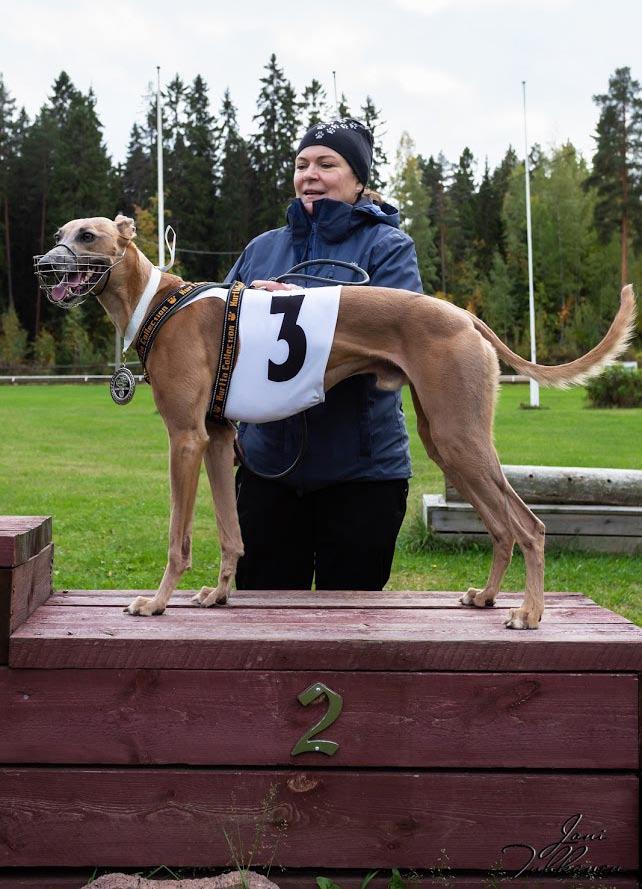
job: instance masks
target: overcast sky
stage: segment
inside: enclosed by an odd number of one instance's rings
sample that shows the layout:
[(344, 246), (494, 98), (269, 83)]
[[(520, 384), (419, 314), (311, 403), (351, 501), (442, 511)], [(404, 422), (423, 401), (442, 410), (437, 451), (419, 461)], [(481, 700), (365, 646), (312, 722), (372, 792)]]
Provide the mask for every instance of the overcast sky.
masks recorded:
[(472, 150), (482, 171), (485, 157), (495, 165), (510, 144), (523, 151), (522, 80), (527, 80), (529, 140), (550, 148), (569, 139), (589, 158), (598, 113), (591, 96), (607, 89), (609, 76), (617, 67), (630, 66), (634, 77), (642, 81), (642, 2), (638, 0), (389, 0), (248, 0), (176, 0), (113, 0), (99, 3), (71, 0), (0, 0), (0, 70), (12, 95), (33, 116), (50, 93), (53, 81), (63, 68), (82, 91), (93, 87), (109, 153), (116, 162), (124, 159), (131, 125), (142, 117), (146, 94), (160, 64), (162, 83), (178, 73), (187, 82), (200, 73), (209, 85), (211, 103), (216, 110), (227, 85), (239, 110), (240, 130), (249, 136), (263, 68), (273, 51), (298, 92), (315, 76), (333, 97), (332, 70), (336, 70), (339, 91), (347, 94), (353, 113), (370, 93), (386, 121), (385, 146), (392, 160), (402, 131), (407, 130), (424, 156), (442, 151), (454, 162), (467, 144)]

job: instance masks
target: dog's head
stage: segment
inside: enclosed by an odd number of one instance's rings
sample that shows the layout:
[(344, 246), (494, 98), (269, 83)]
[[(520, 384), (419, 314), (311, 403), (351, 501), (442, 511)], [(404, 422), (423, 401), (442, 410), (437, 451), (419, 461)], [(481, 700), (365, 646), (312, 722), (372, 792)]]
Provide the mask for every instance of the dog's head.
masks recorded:
[(73, 220), (62, 226), (55, 235), (55, 246), (45, 254), (34, 256), (34, 270), (41, 286), (50, 301), (63, 308), (70, 308), (82, 302), (91, 294), (99, 295), (106, 288), (112, 268), (123, 260), (128, 246), (136, 234), (135, 223), (131, 218), (119, 214), (113, 221), (104, 217), (97, 217)]

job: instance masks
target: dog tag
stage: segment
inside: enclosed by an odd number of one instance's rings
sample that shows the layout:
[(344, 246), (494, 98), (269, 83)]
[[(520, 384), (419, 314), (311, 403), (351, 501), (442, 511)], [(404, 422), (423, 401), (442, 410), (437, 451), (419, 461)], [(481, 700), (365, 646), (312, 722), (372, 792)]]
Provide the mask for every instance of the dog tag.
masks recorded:
[(127, 367), (123, 365), (113, 373), (110, 379), (110, 393), (113, 400), (116, 404), (123, 405), (129, 403), (133, 398), (136, 386), (136, 382), (133, 374)]

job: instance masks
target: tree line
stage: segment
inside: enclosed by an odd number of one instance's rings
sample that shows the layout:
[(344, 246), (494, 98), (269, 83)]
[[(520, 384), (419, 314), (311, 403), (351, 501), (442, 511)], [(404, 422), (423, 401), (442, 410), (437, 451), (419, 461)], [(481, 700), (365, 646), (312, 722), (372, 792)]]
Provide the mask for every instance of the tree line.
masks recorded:
[[(410, 133), (402, 133), (390, 180), (382, 179), (388, 163), (382, 144), (385, 123), (372, 98), (354, 109), (344, 94), (335, 110), (317, 79), (298, 94), (272, 54), (260, 82), (251, 136), (242, 136), (229, 88), (216, 111), (211, 108), (207, 84), (200, 75), (188, 84), (177, 74), (163, 91), (163, 142), (166, 221), (176, 229), (179, 273), (192, 280), (220, 280), (246, 243), (259, 232), (282, 225), (292, 193), (293, 149), (309, 125), (336, 115), (359, 117), (374, 130), (375, 152), (370, 187), (399, 207), (403, 226), (415, 240), (424, 289), (481, 315), (513, 348), (528, 355), (528, 294), (524, 184), (525, 166), (510, 146), (497, 166), (480, 165), (467, 147), (453, 163), (440, 153), (426, 157), (417, 152)], [(49, 249), (56, 228), (71, 218), (126, 213), (137, 219), (138, 245), (157, 262), (157, 137), (155, 96), (150, 96), (147, 111), (132, 127), (125, 162), (115, 165), (109, 157), (92, 90), (82, 94), (63, 70), (54, 83), (51, 95), (32, 121), (17, 105), (0, 74), (0, 365), (13, 368), (29, 362), (38, 367), (101, 365), (113, 352), (113, 328), (99, 306), (89, 299), (79, 312), (59, 312), (38, 294), (31, 257)], [(530, 156), (538, 358), (543, 361), (567, 360), (595, 343), (614, 313), (620, 281), (639, 280), (642, 270), (642, 102), (640, 86), (627, 67), (615, 70), (604, 94), (593, 97), (599, 110), (594, 153), (590, 165), (569, 142), (548, 152), (535, 145)]]

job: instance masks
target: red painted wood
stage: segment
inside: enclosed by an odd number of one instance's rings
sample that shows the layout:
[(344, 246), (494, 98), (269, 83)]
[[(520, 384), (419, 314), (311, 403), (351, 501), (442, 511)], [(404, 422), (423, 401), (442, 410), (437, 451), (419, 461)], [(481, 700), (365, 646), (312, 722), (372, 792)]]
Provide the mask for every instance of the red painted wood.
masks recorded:
[(13, 567), (21, 564), (37, 554), (52, 541), (52, 522), (51, 517), (43, 516), (0, 516), (0, 567)]
[[(331, 669), (486, 671), (642, 671), (642, 629), (607, 611), (594, 606), (550, 611), (536, 631), (511, 631), (504, 628), (501, 610), (460, 607), (456, 609), (341, 608), (270, 609), (225, 607), (208, 610), (197, 608), (169, 609), (161, 618), (136, 618), (115, 608), (93, 606), (39, 608), (13, 635), (10, 644), (10, 666), (31, 668), (96, 667), (104, 668), (235, 669)], [(595, 623), (582, 619), (590, 610)]]
[(291, 867), (343, 867), (363, 869), (396, 866), (405, 861), (419, 868), (432, 868), (445, 850), (452, 870), (472, 869), (487, 870), (498, 864), (513, 872), (527, 861), (523, 850), (500, 851), (510, 844), (531, 844), (538, 850), (561, 838), (562, 824), (580, 812), (586, 832), (604, 832), (604, 839), (590, 844), (591, 864), (634, 872), (638, 866), (638, 781), (634, 775), (547, 774), (463, 772), (455, 773), (313, 770), (304, 771), (172, 769), (75, 769), (18, 768), (0, 770), (0, 866), (89, 866), (98, 861), (109, 867), (144, 867), (167, 861), (179, 865), (218, 867), (228, 864), (231, 852), (222, 830), (241, 837), (247, 850), (262, 823), (255, 864), (273, 859), (276, 864)]
[[(267, 765), (338, 767), (342, 766), (638, 769), (638, 681), (634, 675), (517, 673), (513, 674), (314, 672), (223, 671), (213, 676), (199, 670), (0, 670), (0, 759), (1, 763)], [(339, 750), (331, 757), (314, 753), (291, 757), (293, 744), (327, 712), (325, 697), (304, 708), (296, 697), (317, 680), (343, 696), (343, 710), (337, 721), (320, 736), (338, 742)]]
[(0, 663), (6, 663), (8, 658), (8, 640), (11, 632), (23, 623), (32, 612), (46, 600), (51, 591), (52, 582), (53, 544), (49, 544), (36, 555), (25, 562), (13, 568), (0, 568)]
[(50, 544), (26, 562), (12, 569), (11, 590), (11, 611), (10, 630), (14, 631), (42, 604), (48, 599), (52, 589), (52, 571), (54, 552), (54, 545)]
[(92, 875), (94, 869), (74, 874), (67, 871), (59, 872), (50, 870), (44, 871), (37, 871), (19, 869), (12, 872), (0, 872), (0, 889), (84, 889)]
[[(378, 593), (354, 591), (253, 591), (239, 590), (232, 593), (231, 603), (232, 607), (293, 608), (392, 608), (441, 608), (462, 609), (458, 599), (462, 593), (433, 591), (383, 591)], [(54, 593), (46, 603), (53, 605), (91, 605), (125, 607), (138, 595), (153, 596), (154, 590), (62, 590)], [(579, 593), (546, 593), (546, 607), (552, 609), (560, 607), (573, 608), (597, 605), (594, 601)], [(504, 609), (518, 607), (522, 604), (523, 594), (512, 592), (502, 592), (494, 609)], [(197, 590), (176, 590), (170, 600), (169, 607), (194, 607), (191, 599)]]
[[(343, 889), (359, 889), (366, 872), (356, 875), (349, 872), (319, 868), (315, 871), (291, 870), (285, 871), (277, 868), (269, 872), (269, 878), (282, 889), (317, 889), (316, 876), (327, 876)], [(42, 871), (38, 874), (18, 870), (11, 873), (0, 874), (0, 889), (84, 889), (91, 875), (88, 870), (86, 877), (58, 874), (54, 871)], [(504, 879), (496, 885), (497, 889), (639, 889), (639, 882), (635, 878), (609, 877), (607, 881), (602, 880), (552, 879), (537, 879), (535, 886), (522, 880)], [(460, 877), (449, 874), (434, 877), (414, 875), (402, 869), (402, 875), (408, 876), (407, 889), (495, 889), (488, 876)], [(368, 889), (387, 889), (391, 871), (386, 871), (387, 876), (374, 878), (368, 885)], [(182, 883), (186, 889), (189, 883)]]
[[(442, 875), (436, 876), (417, 875), (415, 879), (412, 872), (401, 869), (402, 876), (407, 876), (406, 885), (408, 889), (641, 889), (637, 879), (633, 877), (609, 877), (605, 880), (587, 879), (546, 879), (536, 878), (535, 882), (531, 879), (515, 879), (505, 878), (492, 883), (492, 876), (486, 875), (460, 877), (446, 871)], [(291, 875), (282, 875), (277, 871), (270, 875), (281, 889), (317, 889), (315, 875), (311, 874), (305, 876)], [(341, 889), (360, 889), (365, 873), (359, 876), (345, 876), (342, 872), (320, 868), (317, 874), (334, 880)], [(368, 889), (388, 889), (390, 878), (390, 870), (385, 877), (376, 876), (368, 885)]]

